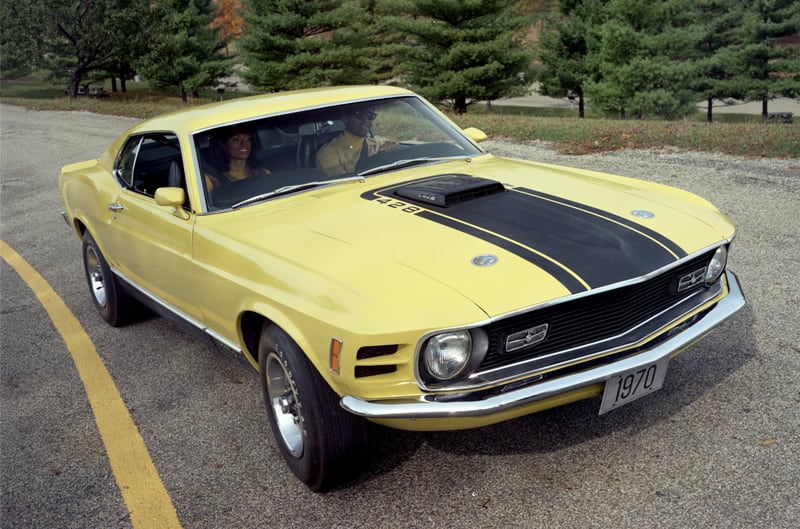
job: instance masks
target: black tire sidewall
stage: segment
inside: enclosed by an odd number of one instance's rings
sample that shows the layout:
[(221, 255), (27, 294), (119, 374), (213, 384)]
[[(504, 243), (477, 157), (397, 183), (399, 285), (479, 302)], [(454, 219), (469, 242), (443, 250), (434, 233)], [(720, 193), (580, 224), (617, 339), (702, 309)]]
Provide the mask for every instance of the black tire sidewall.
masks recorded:
[[(303, 354), (285, 335), (274, 327), (268, 326), (263, 329), (259, 346), (259, 365), (264, 401), (273, 435), (286, 462), (294, 474), (311, 488), (315, 490), (321, 486), (321, 472), (323, 464), (321, 457), (319, 413), (313, 378), (307, 366), (308, 362)], [(300, 414), (303, 439), (303, 454), (299, 457), (293, 456), (286, 446), (280, 433), (270, 400), (266, 377), (266, 360), (274, 352), (290, 376), (290, 381), (297, 398), (298, 413)]]
[[(84, 271), (91, 298), (98, 312), (104, 320), (113, 326), (117, 325), (121, 322), (119, 313), (117, 284), (113, 275), (102, 253), (88, 230), (83, 236), (82, 252)], [(91, 272), (88, 261), (87, 256), (89, 249), (95, 254), (99, 262), (103, 280), (106, 298), (104, 304), (100, 304), (92, 290)]]
[[(276, 326), (267, 324), (263, 329), (259, 346), (259, 367), (265, 406), (274, 437), (287, 464), (294, 474), (312, 490), (317, 491), (332, 488), (342, 481), (349, 479), (360, 470), (362, 461), (358, 460), (366, 444), (366, 426), (364, 420), (345, 411), (339, 404), (339, 399), (292, 339)], [(303, 454), (299, 457), (293, 456), (285, 445), (279, 430), (269, 396), (266, 378), (266, 361), (271, 352), (276, 355), (287, 372), (296, 395), (298, 409), (301, 419), (303, 442)]]

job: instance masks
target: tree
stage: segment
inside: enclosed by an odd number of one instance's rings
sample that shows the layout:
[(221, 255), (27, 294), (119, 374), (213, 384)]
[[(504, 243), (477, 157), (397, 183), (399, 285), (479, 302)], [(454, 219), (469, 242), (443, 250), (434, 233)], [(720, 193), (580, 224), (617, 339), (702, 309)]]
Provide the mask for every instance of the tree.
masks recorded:
[(519, 95), (525, 92), (530, 69), (531, 54), (524, 46), (521, 39), (521, 30), (528, 25), (528, 17), (513, 13), (510, 8), (516, 0), (385, 0), (397, 15), (386, 19), (389, 25), (405, 36), (405, 42), (398, 50), (403, 72), (401, 81), (429, 99), (449, 104), (456, 113), (466, 113), (468, 105), (480, 100), (490, 101), (501, 97)]
[(44, 42), (40, 36), (41, 28), (38, 22), (44, 18), (43, 5), (37, 2), (25, 1), (7, 1), (0, 3), (0, 49), (0, 64), (4, 76), (11, 74), (25, 74), (35, 67), (41, 66), (45, 55)]
[[(47, 67), (55, 78), (68, 77), (69, 96), (76, 97), (81, 80), (93, 73), (106, 70), (112, 67), (116, 57), (121, 56), (130, 45), (128, 35), (136, 21), (141, 19), (147, 7), (146, 0), (19, 0), (15, 2), (3, 2), (3, 13), (11, 12), (15, 17), (12, 42), (20, 46), (15, 55), (4, 50), (4, 58), (9, 57), (19, 65), (27, 54), (31, 65)], [(4, 29), (4, 49), (6, 35), (10, 32)]]
[(210, 26), (211, 28), (219, 31), (220, 36), (227, 44), (238, 40), (243, 34), (244, 21), (242, 17), (242, 5), (240, 0), (214, 0), (215, 6), (215, 17)]
[(800, 51), (792, 47), (775, 45), (779, 38), (795, 34), (800, 30), (800, 4), (795, 0), (756, 0), (748, 5), (739, 34), (738, 43), (726, 51), (738, 74), (729, 81), (731, 91), (743, 94), (746, 100), (762, 101), (762, 114), (765, 120), (768, 115), (768, 100), (777, 96), (797, 97), (800, 93)]
[(577, 99), (580, 119), (585, 117), (585, 87), (588, 82), (597, 78), (597, 73), (591, 53), (598, 48), (599, 35), (596, 30), (605, 21), (604, 0), (562, 0), (558, 1), (559, 12), (545, 18), (545, 27), (538, 37), (537, 57), (541, 64), (534, 75), (539, 82), (539, 93), (546, 96), (558, 98), (573, 97)]
[(715, 99), (723, 99), (731, 97), (741, 97), (741, 95), (731, 91), (727, 81), (736, 75), (736, 69), (726, 57), (726, 51), (737, 42), (737, 33), (742, 23), (744, 4), (739, 0), (693, 0), (686, 4), (684, 9), (677, 13), (675, 25), (679, 26), (686, 37), (684, 41), (686, 45), (681, 52), (682, 59), (694, 65), (695, 69), (688, 85), (699, 99), (706, 102), (706, 118), (708, 122), (713, 122), (713, 103)]
[(246, 68), (242, 75), (250, 84), (267, 91), (273, 91), (345, 84), (369, 83), (375, 79), (370, 66), (373, 55), (372, 18), (369, 8), (374, 3), (355, 0), (322, 0), (315, 2), (300, 0), (244, 0), (246, 32), (239, 43), (239, 50)]
[(159, 89), (172, 88), (178, 89), (182, 98), (185, 103), (190, 93), (195, 98), (201, 88), (214, 85), (220, 77), (228, 75), (232, 68), (231, 60), (220, 54), (225, 45), (216, 30), (209, 28), (213, 17), (213, 9), (210, 0), (164, 0), (152, 5), (150, 33), (148, 52), (135, 61), (134, 65), (152, 85)]
[(541, 35), (539, 54), (542, 64), (538, 76), (541, 82), (541, 91), (547, 95), (562, 97), (571, 91), (581, 97), (585, 95), (593, 106), (625, 116), (626, 110), (639, 117), (649, 115), (670, 118), (676, 118), (695, 112), (697, 99), (708, 101), (707, 118), (711, 122), (713, 100), (729, 98), (763, 100), (766, 115), (766, 100), (777, 95), (794, 96), (800, 92), (797, 73), (800, 68), (797, 48), (778, 46), (779, 38), (796, 33), (800, 27), (800, 4), (792, 0), (759, 0), (752, 2), (737, 0), (667, 0), (655, 3), (643, 0), (560, 0), (561, 15)]
[(693, 64), (683, 59), (690, 37), (675, 21), (678, 14), (684, 10), (684, 0), (651, 3), (646, 0), (610, 0), (606, 6), (607, 19), (599, 30), (599, 43), (593, 57), (598, 73), (597, 80), (586, 84), (587, 94), (593, 105), (608, 112), (618, 112), (622, 118), (630, 111), (638, 118), (653, 116), (674, 119), (696, 112), (696, 94), (687, 86), (695, 72)]

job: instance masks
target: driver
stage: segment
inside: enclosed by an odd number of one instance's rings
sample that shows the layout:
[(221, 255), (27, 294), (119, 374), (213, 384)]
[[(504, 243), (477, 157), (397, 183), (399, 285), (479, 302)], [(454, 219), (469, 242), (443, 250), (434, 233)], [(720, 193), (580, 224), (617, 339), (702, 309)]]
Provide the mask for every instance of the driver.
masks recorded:
[(341, 134), (320, 148), (316, 155), (316, 165), (328, 176), (332, 176), (354, 172), (361, 161), (382, 151), (391, 150), (397, 147), (397, 144), (384, 142), (369, 136), (372, 124), (378, 114), (371, 108), (362, 106), (349, 110), (342, 117), (345, 129)]

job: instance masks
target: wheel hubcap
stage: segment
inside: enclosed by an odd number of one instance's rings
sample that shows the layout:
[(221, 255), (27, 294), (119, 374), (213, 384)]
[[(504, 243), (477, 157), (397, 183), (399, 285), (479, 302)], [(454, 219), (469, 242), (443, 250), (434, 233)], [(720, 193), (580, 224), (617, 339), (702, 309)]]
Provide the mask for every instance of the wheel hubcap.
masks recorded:
[(290, 376), (282, 362), (275, 353), (270, 353), (266, 363), (266, 378), (271, 408), (283, 443), (292, 456), (300, 458), (303, 453), (302, 419), (298, 410), (296, 393)]
[(104, 306), (106, 301), (106, 295), (105, 284), (102, 270), (98, 256), (92, 248), (88, 248), (86, 254), (86, 261), (87, 273), (92, 294), (97, 303), (101, 306)]

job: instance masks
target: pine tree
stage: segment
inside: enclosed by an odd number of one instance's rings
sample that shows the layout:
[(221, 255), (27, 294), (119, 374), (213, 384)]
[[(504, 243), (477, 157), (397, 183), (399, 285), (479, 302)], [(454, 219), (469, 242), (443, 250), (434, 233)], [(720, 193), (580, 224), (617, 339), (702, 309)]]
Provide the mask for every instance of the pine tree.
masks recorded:
[(312, 2), (301, 0), (244, 0), (245, 34), (239, 42), (239, 50), (246, 68), (242, 76), (253, 86), (268, 91), (275, 91), (333, 85), (367, 83), (374, 79), (370, 69), (370, 13), (358, 0), (323, 0)]
[(742, 23), (744, 3), (740, 0), (692, 0), (685, 3), (675, 17), (674, 25), (679, 28), (680, 33), (671, 37), (684, 45), (679, 53), (680, 58), (694, 67), (688, 86), (695, 94), (698, 100), (707, 102), (706, 117), (708, 122), (713, 122), (713, 104), (714, 100), (740, 96), (730, 90), (726, 82), (736, 75), (735, 69), (730, 66), (725, 56), (725, 50), (737, 43), (737, 33)]
[(516, 14), (510, 9), (516, 0), (386, 0), (386, 5), (397, 14), (386, 21), (389, 25), (405, 36), (405, 43), (398, 49), (403, 71), (401, 81), (432, 101), (447, 102), (457, 114), (466, 112), (469, 104), (482, 100), (490, 101), (502, 97), (522, 94), (526, 89), (526, 81), (530, 68), (531, 55), (521, 42), (521, 31), (528, 23), (528, 17)]
[(725, 50), (730, 66), (738, 73), (727, 82), (731, 92), (742, 94), (745, 99), (753, 101), (762, 101), (762, 114), (765, 120), (768, 115), (768, 100), (777, 96), (797, 97), (800, 93), (800, 52), (796, 47), (778, 46), (776, 43), (779, 38), (795, 34), (800, 30), (800, 4), (795, 0), (757, 0), (749, 3), (744, 15), (737, 45)]
[(638, 118), (652, 116), (674, 119), (696, 112), (696, 94), (687, 86), (695, 73), (693, 64), (682, 59), (686, 45), (683, 38), (687, 37), (675, 25), (676, 18), (683, 9), (682, 2), (660, 2), (654, 4), (645, 0), (610, 0), (606, 7), (608, 18), (600, 29), (598, 46), (590, 60), (596, 61), (597, 80), (586, 84), (587, 94), (593, 105), (608, 112), (618, 112), (622, 118), (630, 111)]
[(157, 88), (178, 88), (183, 100), (187, 101), (188, 95), (197, 96), (199, 89), (214, 85), (219, 78), (229, 74), (232, 67), (231, 60), (220, 54), (226, 45), (216, 30), (209, 28), (214, 16), (211, 0), (164, 0), (152, 6), (149, 51), (136, 61), (136, 66), (146, 79)]
[(595, 30), (605, 21), (606, 16), (604, 8), (605, 0), (560, 0), (558, 13), (552, 14), (545, 19), (545, 27), (539, 36), (537, 55), (541, 65), (536, 71), (536, 77), (539, 82), (539, 93), (550, 97), (559, 98), (568, 97), (577, 99), (580, 119), (585, 116), (585, 84), (597, 77), (595, 65), (590, 54), (598, 48), (599, 33)]

